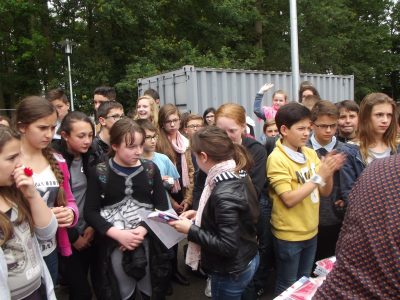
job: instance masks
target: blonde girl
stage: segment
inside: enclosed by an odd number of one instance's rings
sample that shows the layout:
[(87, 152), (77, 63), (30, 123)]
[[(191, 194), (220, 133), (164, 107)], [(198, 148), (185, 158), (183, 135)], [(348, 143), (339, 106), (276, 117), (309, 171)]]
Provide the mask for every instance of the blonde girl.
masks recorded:
[(158, 106), (153, 98), (149, 96), (142, 96), (137, 99), (134, 120), (145, 119), (147, 119), (151, 121), (153, 125), (157, 126), (158, 124), (158, 118), (159, 110)]

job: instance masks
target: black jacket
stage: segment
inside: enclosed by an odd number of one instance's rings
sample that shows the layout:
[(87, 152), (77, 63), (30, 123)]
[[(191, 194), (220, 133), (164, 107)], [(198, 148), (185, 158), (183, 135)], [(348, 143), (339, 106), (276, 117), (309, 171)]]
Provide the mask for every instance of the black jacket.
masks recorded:
[[(62, 139), (58, 140), (56, 140), (52, 142), (52, 146), (54, 150), (62, 155), (66, 161), (66, 162), (70, 171), (71, 164), (74, 158), (73, 154), (72, 154), (67, 151), (67, 147), (66, 142)], [(90, 148), (87, 153), (85, 153), (81, 154), (82, 159), (83, 171), (87, 178), (89, 175), (89, 168), (97, 164), (97, 159), (93, 148)], [(71, 185), (71, 180), (70, 183)]]
[[(242, 142), (242, 146), (245, 147), (253, 161), (254, 165), (249, 171), (249, 176), (250, 176), (259, 199), (261, 194), (268, 195), (268, 188), (266, 174), (266, 166), (267, 154), (265, 149), (263, 145), (254, 139), (247, 137), (243, 137)], [(197, 210), (199, 201), (202, 193), (207, 175), (203, 171), (199, 170), (195, 175), (195, 181), (193, 191), (193, 197), (192, 208)]]
[(204, 270), (223, 274), (237, 273), (243, 271), (257, 253), (256, 228), (256, 224), (259, 212), (259, 206), (258, 197), (252, 184), (248, 176), (241, 178), (229, 172), (225, 172), (230, 176), (218, 176), (216, 179), (216, 184), (206, 205), (203, 212), (201, 226), (192, 225), (188, 234), (188, 240), (193, 242), (201, 246), (201, 265)]
[(106, 161), (108, 161), (109, 156), (108, 155), (109, 149), (110, 151), (110, 146), (100, 139), (100, 138), (98, 135), (94, 137), (92, 144), (92, 148), (95, 156), (98, 163)]
[(262, 194), (267, 194), (268, 192), (266, 182), (266, 166), (267, 154), (265, 149), (263, 145), (256, 140), (252, 138), (247, 137), (243, 137), (242, 141), (242, 145), (246, 148), (252, 158), (254, 163), (253, 167), (249, 171), (249, 175), (251, 178), (255, 188), (258, 196)]

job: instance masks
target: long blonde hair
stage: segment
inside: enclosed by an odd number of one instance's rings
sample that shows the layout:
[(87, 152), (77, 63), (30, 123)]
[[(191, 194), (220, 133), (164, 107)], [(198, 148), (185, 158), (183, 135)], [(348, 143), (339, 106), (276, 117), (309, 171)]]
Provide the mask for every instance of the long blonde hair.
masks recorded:
[(133, 118), (134, 120), (138, 120), (139, 119), (137, 106), (140, 100), (148, 100), (150, 108), (150, 121), (151, 121), (153, 125), (157, 126), (158, 125), (158, 121), (159, 109), (157, 104), (153, 98), (147, 95), (145, 95), (140, 97), (139, 97), (136, 102), (136, 106), (135, 113)]
[[(6, 201), (13, 207), (17, 207), (18, 211), (18, 216), (16, 220), (16, 224), (18, 225), (26, 221), (29, 225), (32, 236), (34, 232), (33, 220), (29, 204), (20, 191), (15, 185), (10, 186), (0, 186), (0, 196)], [(9, 217), (4, 213), (0, 211), (0, 246), (7, 242), (11, 237), (13, 233), (13, 225)], [(6, 144), (13, 140), (19, 140), (20, 138), (19, 134), (13, 130), (5, 126), (0, 126), (0, 153)]]
[(372, 144), (376, 142), (375, 137), (371, 134), (372, 130), (371, 119), (372, 110), (375, 105), (382, 104), (390, 104), (392, 107), (393, 114), (390, 125), (383, 135), (383, 142), (390, 147), (392, 152), (395, 153), (397, 150), (396, 144), (397, 126), (396, 105), (394, 101), (387, 95), (383, 93), (371, 93), (366, 96), (362, 101), (360, 105), (359, 120), (358, 131), (357, 133), (360, 146), (360, 151), (363, 161), (367, 163), (368, 155), (369, 157), (368, 149)]

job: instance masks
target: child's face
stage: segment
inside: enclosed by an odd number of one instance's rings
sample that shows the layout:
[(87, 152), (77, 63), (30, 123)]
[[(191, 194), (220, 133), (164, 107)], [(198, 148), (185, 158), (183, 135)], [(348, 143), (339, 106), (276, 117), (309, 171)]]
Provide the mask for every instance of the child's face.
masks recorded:
[(299, 121), (291, 126), (290, 129), (283, 125), (281, 127), (281, 134), (283, 137), (283, 144), (288, 147), (295, 151), (297, 151), (299, 147), (305, 146), (310, 134), (310, 129), (311, 124), (310, 119), (307, 118)]
[(304, 100), (307, 96), (311, 96), (314, 95), (313, 91), (311, 90), (304, 90), (302, 94), (302, 101), (304, 101)]
[(176, 134), (180, 127), (180, 119), (178, 115), (179, 114), (172, 114), (170, 115), (169, 115), (164, 123), (164, 129), (167, 134), (167, 135), (172, 136), (175, 134)]
[(143, 147), (144, 151), (147, 152), (155, 152), (158, 138), (156, 132), (145, 129), (145, 141)]
[(216, 126), (225, 131), (233, 143), (240, 144), (241, 144), (242, 140), (242, 134), (243, 134), (246, 127), (246, 125), (242, 125), (238, 124), (235, 120), (227, 117), (219, 117), (216, 122)]
[(278, 129), (276, 125), (277, 124), (273, 124), (271, 125), (266, 127), (265, 132), (264, 131), (265, 136), (270, 137), (275, 137), (278, 133)]
[(346, 135), (350, 135), (354, 133), (357, 129), (358, 125), (358, 113), (354, 111), (350, 111), (344, 108), (343, 108), (341, 109), (340, 110), (340, 114), (338, 122), (338, 125), (339, 133)]
[(331, 116), (325, 115), (323, 115), (318, 117), (312, 125), (313, 132), (316, 139), (320, 145), (324, 146), (331, 142), (332, 141), (332, 137), (335, 135), (337, 126), (337, 118)]
[(215, 116), (214, 112), (209, 112), (205, 117), (207, 124), (208, 125), (214, 125), (215, 123)]
[(187, 124), (185, 129), (184, 129), (186, 134), (190, 139), (193, 135), (193, 134), (199, 130), (204, 127), (203, 122), (203, 120), (199, 120), (201, 119), (197, 120), (190, 120)]
[(46, 148), (50, 143), (54, 135), (57, 119), (57, 115), (55, 111), (54, 113), (46, 117), (44, 117), (26, 126), (21, 126), (20, 130), (23, 134), (24, 139), (32, 148), (40, 150)]
[(134, 134), (134, 141), (132, 145), (126, 145), (124, 137), (120, 145), (112, 145), (112, 147), (115, 152), (115, 158), (117, 162), (123, 166), (127, 167), (131, 167), (136, 165), (141, 156), (143, 152), (143, 147), (142, 142), (144, 137), (140, 133), (136, 132)]
[(285, 96), (282, 94), (278, 93), (276, 94), (275, 94), (272, 100), (272, 104), (275, 109), (280, 109), (278, 108), (286, 104)]
[(56, 109), (58, 114), (58, 118), (60, 121), (64, 119), (64, 118), (67, 114), (69, 109), (69, 104), (63, 103), (65, 102), (59, 99), (55, 99), (57, 100), (53, 100), (51, 103), (55, 109)]
[(16, 139), (12, 139), (5, 144), (0, 154), (0, 186), (10, 186), (13, 184), (14, 180), (13, 174), (14, 170), (19, 163), (20, 165), (20, 153), (21, 145), (20, 141)]
[(377, 104), (373, 106), (371, 113), (371, 128), (373, 132), (372, 134), (374, 134), (378, 136), (382, 136), (386, 132), (390, 125), (393, 117), (393, 110), (392, 106), (388, 103), (384, 103), (380, 104)]
[(142, 99), (138, 101), (136, 109), (137, 110), (137, 114), (139, 119), (147, 119), (151, 118), (151, 111), (150, 100), (146, 99)]
[(103, 118), (104, 117), (99, 118), (99, 121), (102, 126), (102, 128), (107, 128), (105, 129), (110, 130), (113, 125), (124, 116), (124, 112), (123, 109), (117, 108), (113, 108), (108, 112), (107, 116)]
[(64, 132), (61, 133), (63, 137), (67, 144), (68, 149), (71, 153), (76, 154), (86, 153), (91, 145), (93, 138), (93, 133), (91, 125), (89, 123), (82, 121), (76, 121), (71, 124), (71, 131), (69, 135)]
[(108, 98), (104, 96), (99, 94), (95, 94), (93, 99), (93, 103), (94, 105), (95, 111), (97, 111), (102, 102), (110, 101), (109, 100)]

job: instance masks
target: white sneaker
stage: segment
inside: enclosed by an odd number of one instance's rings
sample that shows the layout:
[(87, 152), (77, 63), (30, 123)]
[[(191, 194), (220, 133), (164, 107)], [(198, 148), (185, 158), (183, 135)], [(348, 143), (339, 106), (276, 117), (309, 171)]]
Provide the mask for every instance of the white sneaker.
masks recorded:
[(206, 287), (204, 292), (206, 297), (210, 298), (212, 297), (211, 288), (211, 279), (209, 276), (206, 281)]

